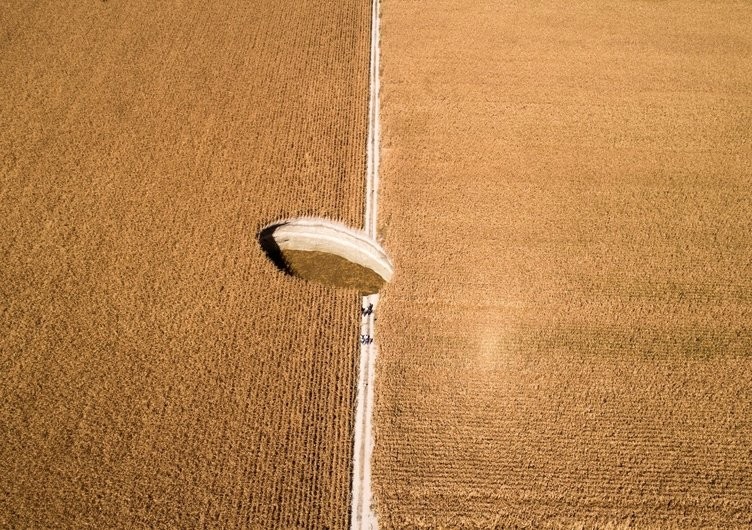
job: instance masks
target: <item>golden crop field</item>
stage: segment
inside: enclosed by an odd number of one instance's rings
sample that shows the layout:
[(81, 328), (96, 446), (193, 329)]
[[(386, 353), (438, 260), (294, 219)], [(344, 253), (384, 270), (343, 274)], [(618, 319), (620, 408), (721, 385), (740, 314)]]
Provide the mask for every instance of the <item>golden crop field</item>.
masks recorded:
[(750, 528), (752, 517), (752, 5), (740, 3), (682, 2), (431, 2), (383, 0), (381, 43), (382, 80), (381, 230), (396, 267), (395, 281), (384, 289), (379, 309), (375, 431), (374, 488), (380, 528)]
[[(370, 57), (372, 2), (252, 0), (201, 3), (106, 0), (74, 3), (10, 2), (0, 19), (0, 528), (347, 528), (352, 520), (367, 527), (372, 498), (379, 528), (750, 528), (752, 518), (752, 5), (741, 2), (556, 2), (382, 0), (379, 56)], [(260, 231), (277, 220), (313, 216), (371, 229), (378, 213), (378, 238), (394, 264), (394, 278), (361, 316), (359, 293), (309, 283), (279, 271), (260, 246)], [(380, 122), (369, 124), (369, 91), (369, 63), (380, 57)], [(316, 271), (330, 252), (286, 249), (319, 277), (337, 280), (335, 270)], [(376, 354), (374, 380), (359, 376)]]
[(370, 2), (159, 2), (110, 0), (105, 2), (10, 2), (0, 16), (0, 474), (0, 526), (4, 528), (197, 528), (345, 528), (348, 523), (359, 300), (358, 293), (333, 291), (282, 275), (265, 257), (255, 238), (260, 227), (283, 216), (323, 215), (357, 226), (362, 224), (370, 26)]

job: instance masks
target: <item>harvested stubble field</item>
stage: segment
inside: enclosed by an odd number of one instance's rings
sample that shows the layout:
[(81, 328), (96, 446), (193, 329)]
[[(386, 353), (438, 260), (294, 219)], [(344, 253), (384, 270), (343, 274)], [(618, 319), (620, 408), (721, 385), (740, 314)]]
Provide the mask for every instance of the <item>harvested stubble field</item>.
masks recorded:
[(259, 228), (279, 217), (323, 215), (357, 226), (362, 222), (367, 110), (370, 2), (157, 2), (11, 2), (4, 5), (0, 25), (0, 353), (0, 526), (5, 528), (220, 527), (347, 527), (348, 519), (359, 296), (284, 277), (264, 256), (255, 238)]
[(431, 2), (385, 0), (382, 5), (382, 84), (381, 231), (396, 266), (395, 280), (381, 293), (375, 427), (374, 489), (381, 528), (455, 528), (528, 527), (749, 528), (752, 524), (752, 38), (752, 7), (749, 3), (679, 2)]

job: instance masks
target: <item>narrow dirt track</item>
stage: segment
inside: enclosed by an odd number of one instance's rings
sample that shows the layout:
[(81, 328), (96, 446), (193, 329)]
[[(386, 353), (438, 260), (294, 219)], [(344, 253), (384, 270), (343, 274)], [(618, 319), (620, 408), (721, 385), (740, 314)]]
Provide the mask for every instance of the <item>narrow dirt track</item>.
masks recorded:
[(743, 3), (673, 2), (598, 3), (432, 2), (385, 0), (382, 5), (382, 135), (380, 231), (396, 265), (396, 279), (382, 292), (378, 325), (380, 354), (377, 367), (374, 488), (381, 528), (604, 527), (749, 528), (752, 524), (752, 90), (752, 5)]
[(0, 456), (0, 526), (16, 528), (210, 527), (345, 528), (348, 520), (359, 297), (286, 278), (266, 260), (255, 239), (258, 229), (275, 218), (305, 214), (328, 216), (359, 227), (362, 222), (368, 87), (370, 2), (309, 1), (290, 5), (276, 2), (108, 2), (61, 3), (13, 2), (3, 8), (0, 44)]

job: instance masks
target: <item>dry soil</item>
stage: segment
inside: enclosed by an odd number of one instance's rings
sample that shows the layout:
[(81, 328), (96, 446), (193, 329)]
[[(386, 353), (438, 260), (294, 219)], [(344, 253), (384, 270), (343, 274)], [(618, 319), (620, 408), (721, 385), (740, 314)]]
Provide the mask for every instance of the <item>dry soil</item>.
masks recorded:
[(750, 527), (752, 521), (752, 4), (727, 2), (578, 2), (440, 1), (431, 2), (384, 0), (382, 7), (382, 85), (381, 232), (395, 265), (395, 279), (382, 293), (377, 327), (380, 349), (377, 369), (374, 486), (381, 528), (604, 527)]
[(355, 292), (336, 292), (283, 275), (265, 257), (255, 238), (258, 230), (271, 221), (305, 214), (327, 216), (360, 227), (363, 212), (370, 25), (370, 2), (305, 1), (131, 2), (113, 0), (98, 2), (5, 2), (0, 24), (0, 527), (43, 528), (347, 527), (348, 518), (359, 298)]

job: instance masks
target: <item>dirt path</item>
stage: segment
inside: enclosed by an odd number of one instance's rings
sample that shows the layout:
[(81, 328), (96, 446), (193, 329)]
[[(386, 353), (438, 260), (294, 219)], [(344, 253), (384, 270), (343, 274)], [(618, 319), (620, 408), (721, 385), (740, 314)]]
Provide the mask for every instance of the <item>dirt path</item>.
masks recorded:
[(397, 269), (395, 281), (382, 293), (377, 328), (380, 343), (376, 396), (374, 490), (381, 527), (446, 528), (619, 526), (656, 527), (750, 527), (752, 520), (752, 154), (752, 13), (749, 4), (684, 2), (612, 4), (598, 3), (432, 2), (385, 0), (382, 5), (382, 137), (380, 230)]
[(18, 2), (4, 10), (0, 46), (0, 343), (0, 526), (7, 527), (347, 527), (348, 521), (359, 298), (283, 277), (265, 258), (254, 238), (258, 229), (275, 218), (308, 214), (329, 216), (359, 227), (362, 223), (368, 89), (370, 2), (307, 1), (294, 6), (275, 1), (162, 3), (109, 1), (59, 5)]

